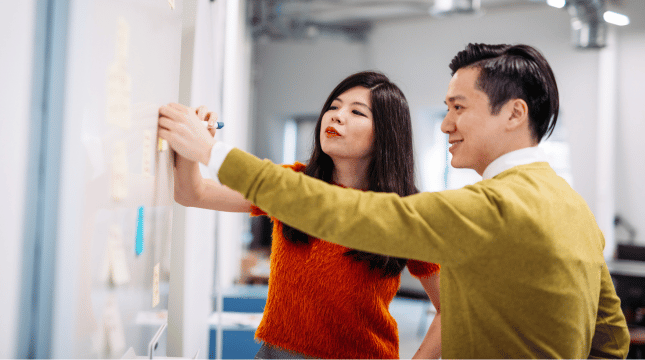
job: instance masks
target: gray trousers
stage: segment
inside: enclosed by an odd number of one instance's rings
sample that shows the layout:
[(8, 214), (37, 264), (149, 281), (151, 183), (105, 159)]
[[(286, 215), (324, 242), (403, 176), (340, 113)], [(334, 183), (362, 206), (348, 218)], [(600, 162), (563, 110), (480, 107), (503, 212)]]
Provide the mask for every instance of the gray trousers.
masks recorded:
[(261, 347), (255, 356), (255, 359), (304, 359), (309, 358), (304, 355), (299, 353), (282, 349), (263, 343)]

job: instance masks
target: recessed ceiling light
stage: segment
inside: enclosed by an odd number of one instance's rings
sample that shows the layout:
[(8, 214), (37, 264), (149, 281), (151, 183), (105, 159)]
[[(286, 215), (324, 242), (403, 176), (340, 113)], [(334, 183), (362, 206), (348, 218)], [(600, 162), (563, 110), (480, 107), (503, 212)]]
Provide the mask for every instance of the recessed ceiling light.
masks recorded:
[(603, 15), (604, 20), (609, 23), (620, 26), (624, 26), (629, 24), (630, 22), (629, 18), (625, 15), (621, 14), (611, 11), (606, 11)]
[(566, 4), (566, 0), (547, 0), (547, 4), (550, 6), (557, 8), (563, 8)]

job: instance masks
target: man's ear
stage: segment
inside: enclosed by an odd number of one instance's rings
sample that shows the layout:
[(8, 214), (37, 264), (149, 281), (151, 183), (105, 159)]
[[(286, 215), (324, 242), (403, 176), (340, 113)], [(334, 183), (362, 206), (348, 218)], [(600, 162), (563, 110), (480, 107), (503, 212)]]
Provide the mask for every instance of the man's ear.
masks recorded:
[(522, 99), (511, 99), (506, 105), (508, 109), (510, 115), (506, 125), (507, 130), (514, 131), (521, 127), (529, 125), (529, 112), (527, 103)]

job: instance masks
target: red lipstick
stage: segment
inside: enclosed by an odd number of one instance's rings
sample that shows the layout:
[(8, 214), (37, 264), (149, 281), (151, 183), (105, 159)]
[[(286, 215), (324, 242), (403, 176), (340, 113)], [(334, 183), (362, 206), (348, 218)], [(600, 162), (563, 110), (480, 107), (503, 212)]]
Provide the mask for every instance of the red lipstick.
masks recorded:
[(326, 128), (325, 132), (328, 138), (334, 137), (341, 136), (336, 130), (336, 129), (330, 126)]

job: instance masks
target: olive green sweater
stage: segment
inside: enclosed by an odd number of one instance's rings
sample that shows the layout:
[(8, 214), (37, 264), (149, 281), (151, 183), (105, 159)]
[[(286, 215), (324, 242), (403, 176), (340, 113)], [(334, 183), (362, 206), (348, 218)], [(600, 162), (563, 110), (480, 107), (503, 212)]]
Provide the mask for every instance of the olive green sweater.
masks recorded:
[(238, 191), (270, 215), (315, 237), (360, 250), (441, 264), (442, 358), (556, 358), (627, 357), (630, 335), (603, 256), (604, 238), (584, 200), (544, 162), (515, 166), (494, 177), (460, 189), (401, 197), (394, 194), (368, 192), (341, 188), (261, 160), (235, 148), (226, 156), (217, 176), (223, 184)]

